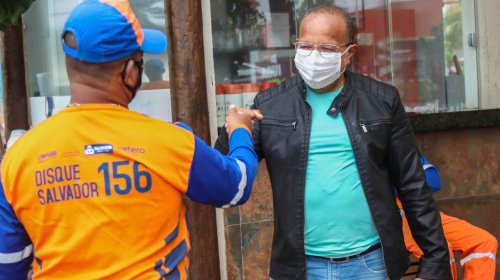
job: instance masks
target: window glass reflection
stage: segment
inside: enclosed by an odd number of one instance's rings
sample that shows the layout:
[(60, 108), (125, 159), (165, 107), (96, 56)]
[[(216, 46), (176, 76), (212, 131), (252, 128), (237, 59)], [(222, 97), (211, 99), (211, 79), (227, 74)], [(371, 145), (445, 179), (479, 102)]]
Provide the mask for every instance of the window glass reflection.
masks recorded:
[[(65, 55), (62, 49), (60, 36), (64, 24), (70, 12), (81, 0), (68, 0), (64, 1), (50, 0), (39, 0), (34, 2), (28, 11), (23, 15), (24, 29), (24, 36), (26, 52), (25, 58), (27, 70), (27, 80), (30, 108), (31, 125), (35, 125), (59, 111), (69, 103), (70, 97), (69, 81), (66, 72)], [(145, 67), (142, 78), (143, 86), (129, 105), (129, 109), (138, 111), (149, 116), (171, 122), (171, 115), (168, 65), (167, 52), (158, 55), (144, 54)], [(163, 0), (130, 0), (131, 5), (143, 28), (157, 29), (165, 33), (165, 12)]]
[[(143, 90), (164, 89), (169, 88), (169, 77), (167, 53), (156, 55), (146, 53), (144, 56), (144, 65), (143, 84), (140, 89)], [(164, 1), (162, 0), (129, 0), (130, 3), (135, 12), (137, 17), (141, 23), (142, 28), (154, 29), (159, 30), (166, 34), (165, 10)]]
[(296, 41), (300, 21), (308, 10), (318, 5), (336, 4), (348, 10), (358, 26), (357, 42), (360, 48), (353, 60), (351, 70), (394, 85), (398, 88), (407, 111), (422, 113), (462, 110), (478, 108), (478, 85), (475, 37), (475, 6), (471, 1), (451, 0), (440, 1), (430, 0), (336, 0), (255, 1), (251, 0), (212, 0), (211, 5), (215, 67), (215, 77), (218, 84), (219, 100), (228, 95), (224, 91), (225, 86), (234, 93), (234, 84), (260, 84), (268, 82), (277, 83), (297, 73), (292, 60), (295, 54), (293, 43)]
[[(81, 0), (68, 0), (64, 1), (48, 0), (40, 0), (34, 2), (28, 11), (23, 15), (28, 81), (29, 96), (66, 96), (70, 94), (69, 89), (69, 83), (66, 72), (65, 60), (65, 56), (61, 46), (60, 35), (65, 21), (70, 12)], [(143, 28), (148, 28), (166, 31), (165, 25), (164, 0), (131, 0), (130, 3)], [(167, 53), (157, 55), (153, 55), (145, 54), (144, 60), (146, 61), (153, 58), (161, 60), (165, 66), (165, 70), (162, 77), (165, 81), (169, 80)], [(145, 84), (149, 82), (148, 78), (144, 73), (143, 80)], [(165, 83), (160, 86), (165, 87)]]

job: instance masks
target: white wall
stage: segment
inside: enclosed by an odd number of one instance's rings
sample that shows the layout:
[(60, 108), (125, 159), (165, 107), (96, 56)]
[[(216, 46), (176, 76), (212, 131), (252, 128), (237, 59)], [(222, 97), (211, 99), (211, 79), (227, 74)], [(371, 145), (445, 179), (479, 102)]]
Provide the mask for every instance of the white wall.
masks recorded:
[(478, 23), (479, 48), (480, 86), (480, 95), (479, 100), (481, 109), (487, 109), (500, 108), (500, 18), (499, 14), (500, 8), (500, 0), (476, 0), (478, 13), (477, 19)]

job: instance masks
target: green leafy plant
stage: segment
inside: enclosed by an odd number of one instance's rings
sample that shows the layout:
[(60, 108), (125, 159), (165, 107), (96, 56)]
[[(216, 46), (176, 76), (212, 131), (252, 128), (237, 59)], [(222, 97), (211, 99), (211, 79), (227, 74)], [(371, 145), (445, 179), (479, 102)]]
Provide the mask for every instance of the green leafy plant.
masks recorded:
[(463, 47), (462, 12), (462, 7), (461, 3), (454, 3), (447, 6), (444, 12), (444, 30), (446, 58), (447, 65), (450, 66), (454, 65), (453, 60), (453, 55), (459, 55), (463, 53)]
[(28, 9), (35, 0), (0, 0), (0, 31), (4, 30), (10, 25), (15, 25), (18, 23), (19, 19), (24, 12)]

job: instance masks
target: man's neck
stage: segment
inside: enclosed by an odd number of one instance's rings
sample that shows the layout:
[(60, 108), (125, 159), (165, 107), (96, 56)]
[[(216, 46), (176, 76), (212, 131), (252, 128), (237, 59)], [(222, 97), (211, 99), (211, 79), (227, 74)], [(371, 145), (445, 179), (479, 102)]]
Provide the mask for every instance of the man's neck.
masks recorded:
[(106, 90), (98, 88), (84, 84), (78, 83), (71, 83), (70, 87), (71, 95), (71, 104), (116, 104), (126, 108), (128, 108), (128, 100), (125, 93), (121, 93), (119, 89), (114, 89)]

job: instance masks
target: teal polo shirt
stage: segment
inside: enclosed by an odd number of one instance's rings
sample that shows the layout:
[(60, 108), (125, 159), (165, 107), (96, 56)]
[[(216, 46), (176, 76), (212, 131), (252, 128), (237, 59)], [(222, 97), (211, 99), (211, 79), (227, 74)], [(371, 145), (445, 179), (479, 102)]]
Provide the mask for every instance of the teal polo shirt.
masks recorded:
[(343, 257), (360, 253), (379, 241), (379, 237), (374, 225), (364, 192), (361, 183), (347, 129), (340, 112), (337, 116), (328, 115), (327, 112), (336, 96), (341, 92), (342, 88), (333, 92), (318, 94), (307, 87), (307, 95), (306, 99), (312, 110), (312, 120), (305, 190), (305, 251), (307, 255), (327, 257)]

